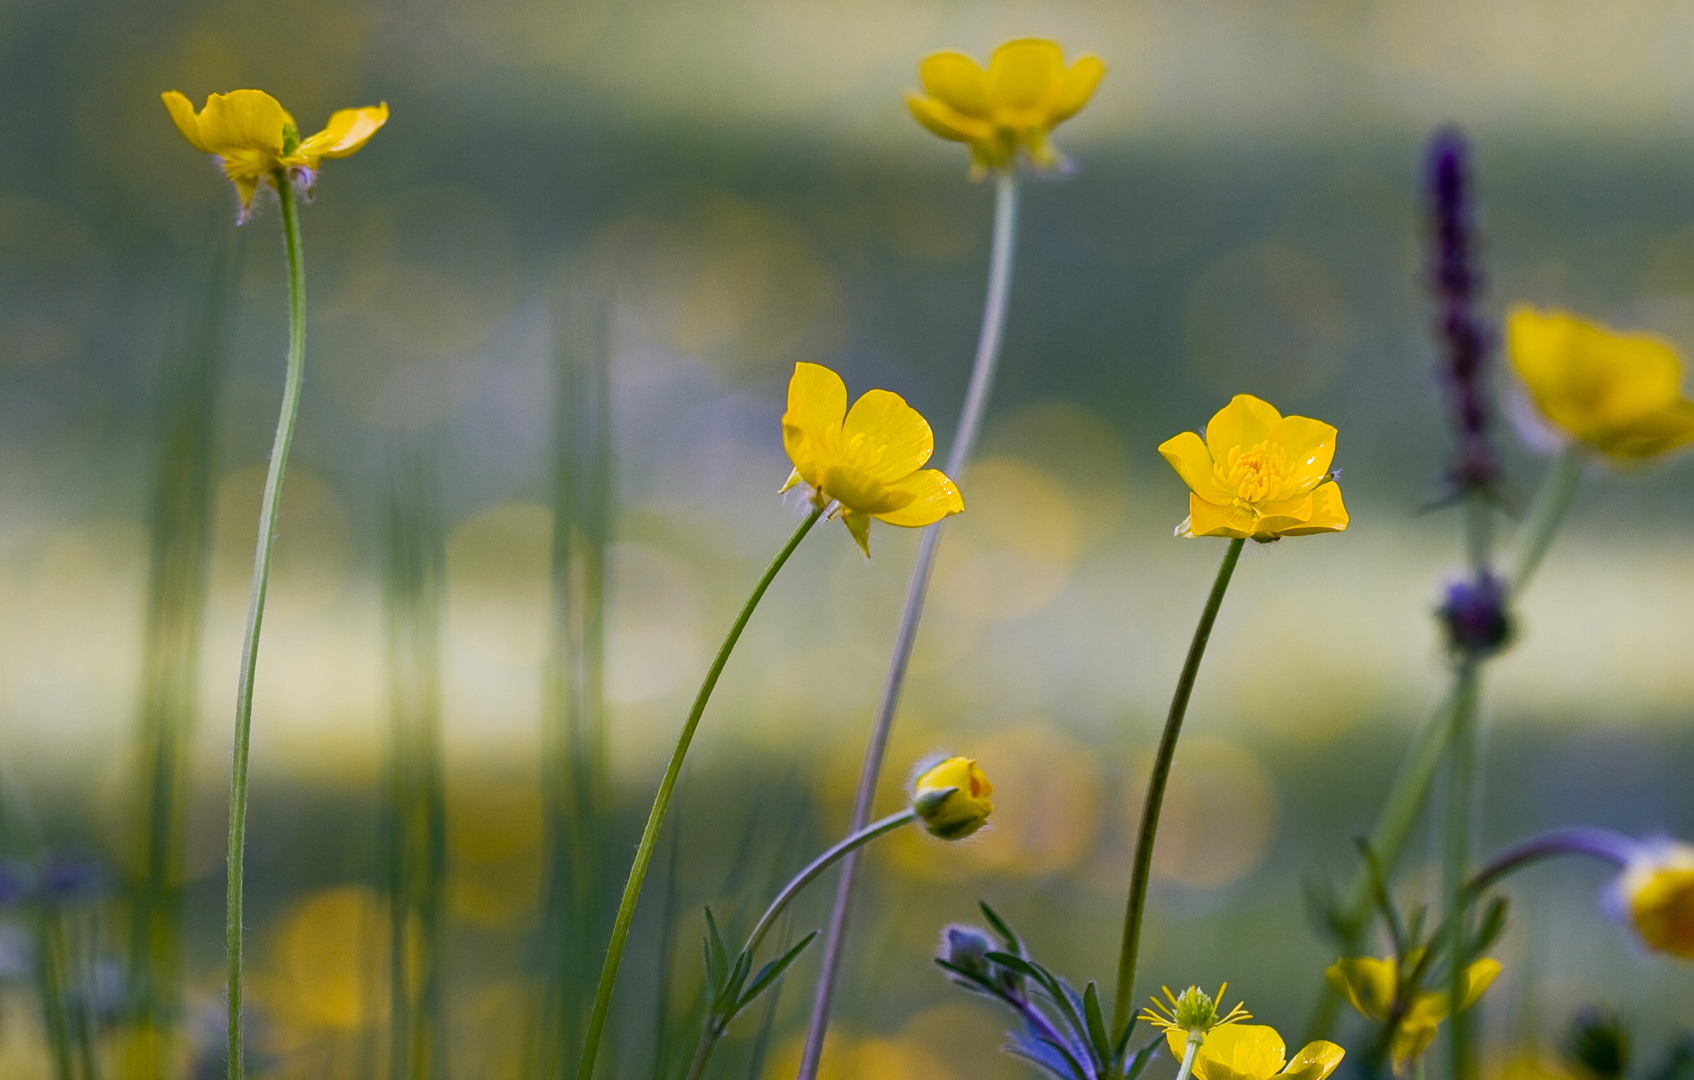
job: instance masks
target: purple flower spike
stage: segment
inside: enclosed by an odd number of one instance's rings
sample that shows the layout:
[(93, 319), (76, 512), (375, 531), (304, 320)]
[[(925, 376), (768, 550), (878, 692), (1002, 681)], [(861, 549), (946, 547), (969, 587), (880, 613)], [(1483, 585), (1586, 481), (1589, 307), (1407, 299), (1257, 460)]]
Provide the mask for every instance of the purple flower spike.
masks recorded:
[(1449, 645), (1455, 652), (1476, 655), (1485, 655), (1497, 651), (1511, 639), (1512, 627), (1503, 580), (1485, 571), (1477, 580), (1452, 582), (1447, 588), (1445, 601), (1438, 613), (1445, 628)]
[(1435, 326), (1445, 354), (1440, 371), (1458, 441), (1456, 456), (1447, 474), (1450, 499), (1476, 493), (1493, 494), (1500, 475), (1500, 464), (1491, 439), (1493, 411), (1489, 397), (1488, 368), (1495, 341), (1494, 330), (1474, 310), (1483, 282), (1475, 260), (1476, 235), (1471, 190), (1468, 143), (1455, 127), (1439, 130), (1430, 142), (1426, 157), (1426, 173), (1432, 222), (1431, 285), (1439, 308)]

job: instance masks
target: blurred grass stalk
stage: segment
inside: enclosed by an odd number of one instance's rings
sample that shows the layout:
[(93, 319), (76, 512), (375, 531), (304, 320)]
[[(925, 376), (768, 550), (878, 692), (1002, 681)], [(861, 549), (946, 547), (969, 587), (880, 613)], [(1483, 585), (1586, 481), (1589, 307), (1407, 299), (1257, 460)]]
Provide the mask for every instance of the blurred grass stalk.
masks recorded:
[(182, 897), (186, 819), (186, 754), (195, 719), (207, 591), (211, 521), (211, 482), (217, 394), (242, 233), (232, 240), (211, 240), (204, 270), (196, 275), (170, 329), (163, 373), (164, 390), (153, 483), (148, 506), (149, 554), (138, 725), (138, 802), (135, 862), (139, 876), (131, 882), (129, 958), (123, 1012), (127, 1038), (120, 1065), (125, 1080), (152, 1080), (169, 1075), (182, 1050)]
[(565, 274), (551, 302), (555, 398), (551, 573), (551, 643), (545, 667), (542, 782), (549, 874), (540, 958), (545, 967), (535, 1077), (562, 1078), (569, 1075), (570, 1049), (579, 1043), (593, 986), (598, 948), (610, 923), (612, 899), (605, 835), (609, 825), (604, 693), (607, 554), (613, 523), (610, 376), (611, 297), (574, 267)]
[(443, 541), (435, 501), (435, 471), (418, 452), (402, 453), (394, 466), (388, 516), (385, 598), (391, 724), (388, 790), (382, 833), (389, 911), (390, 1013), (388, 1075), (391, 1080), (430, 1080), (445, 1075), (446, 1056), (443, 973), (446, 814), (442, 751), (441, 600), (445, 573)]

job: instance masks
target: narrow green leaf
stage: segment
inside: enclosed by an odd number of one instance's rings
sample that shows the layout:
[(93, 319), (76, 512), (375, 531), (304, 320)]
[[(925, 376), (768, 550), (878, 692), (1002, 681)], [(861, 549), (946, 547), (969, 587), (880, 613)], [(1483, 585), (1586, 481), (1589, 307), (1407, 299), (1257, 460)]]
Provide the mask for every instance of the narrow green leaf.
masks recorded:
[(979, 900), (979, 907), (982, 912), (993, 928), (1005, 940), (1007, 951), (1022, 954), (1024, 950), (1016, 934), (1012, 931), (1007, 923), (985, 902)]
[(818, 935), (819, 931), (813, 931), (780, 957), (764, 965), (756, 976), (736, 1007), (737, 1011), (744, 1008), (754, 1000), (792, 964)]
[(1100, 1005), (1098, 989), (1095, 982), (1091, 981), (1086, 986), (1083, 994), (1084, 1014), (1088, 1036), (1093, 1049), (1095, 1059), (1098, 1064), (1105, 1065), (1112, 1059), (1112, 1047)]
[(1126, 1067), (1122, 1075), (1122, 1080), (1135, 1080), (1145, 1068), (1158, 1053), (1165, 1040), (1159, 1038), (1155, 1038), (1138, 1050)]

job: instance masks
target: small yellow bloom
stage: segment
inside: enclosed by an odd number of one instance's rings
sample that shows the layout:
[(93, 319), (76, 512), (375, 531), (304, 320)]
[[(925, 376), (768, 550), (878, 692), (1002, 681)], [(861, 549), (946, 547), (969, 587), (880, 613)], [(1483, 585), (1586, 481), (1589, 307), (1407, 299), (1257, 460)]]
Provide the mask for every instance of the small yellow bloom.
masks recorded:
[[(1268, 1080), (1275, 1075), (1296, 1080), (1326, 1080), (1344, 1058), (1345, 1050), (1338, 1045), (1320, 1040), (1307, 1044), (1287, 1063), (1285, 1045), (1279, 1033), (1266, 1025), (1231, 1024), (1217, 1027), (1205, 1036), (1194, 1062), (1193, 1075), (1200, 1080)], [(1188, 1035), (1182, 1031), (1166, 1030), (1167, 1046), (1180, 1062), (1186, 1054)]]
[(848, 412), (846, 386), (835, 372), (818, 364), (798, 363), (789, 385), (787, 410), (782, 419), (784, 445), (795, 468), (782, 490), (804, 483), (810, 487), (814, 505), (821, 508), (837, 502), (843, 522), (868, 558), (869, 518), (904, 527), (923, 527), (964, 509), (963, 500), (952, 480), (938, 470), (921, 468), (933, 454), (933, 434), (927, 421), (898, 395), (884, 390), (868, 390)]
[[(1360, 1013), (1373, 1020), (1387, 1020), (1394, 1016), (1399, 992), (1399, 970), (1394, 958), (1361, 957), (1341, 960), (1326, 969), (1326, 976), (1331, 985), (1344, 994)], [(1432, 1045), (1440, 1023), (1452, 1013), (1446, 991), (1418, 991), (1405, 1008), (1399, 1020), (1390, 1045), (1390, 1054), (1396, 1074), (1401, 1075)], [(1493, 958), (1480, 958), (1465, 969), (1460, 1011), (1470, 1008), (1498, 975), (1502, 966)], [(1416, 963), (1415, 953), (1409, 962)]]
[(1283, 537), (1345, 530), (1350, 519), (1330, 470), (1337, 432), (1334, 426), (1304, 417), (1283, 417), (1273, 406), (1251, 395), (1238, 395), (1207, 423), (1204, 440), (1194, 432), (1184, 432), (1163, 443), (1158, 449), (1190, 488), (1190, 516), (1177, 529), (1178, 536), (1249, 538), (1266, 543)]
[(209, 96), (204, 109), (196, 113), (189, 98), (175, 90), (160, 95), (179, 131), (197, 149), (220, 157), (225, 174), (236, 187), (240, 200), (240, 220), (246, 221), (254, 194), (261, 182), (277, 183), (279, 172), (310, 187), (322, 159), (345, 157), (357, 152), (388, 119), (388, 105), (338, 110), (323, 130), (302, 140), (292, 116), (270, 95), (259, 90), (244, 89)]
[(1644, 943), (1651, 949), (1683, 959), (1694, 959), (1694, 847), (1682, 842), (1668, 841), (1643, 845), (1627, 866), (1617, 882), (1616, 891), (1625, 913)]
[(1540, 413), (1556, 428), (1601, 454), (1624, 460), (1650, 458), (1694, 441), (1694, 403), (1680, 394), (1683, 364), (1673, 347), (1656, 336), (1620, 333), (1562, 311), (1543, 312), (1521, 304), (1509, 312), (1506, 335), (1509, 357)]
[(960, 839), (978, 830), (992, 813), (992, 784), (973, 759), (952, 756), (926, 771), (915, 781), (912, 804), (928, 831), (939, 838), (950, 840)]
[(1012, 169), (1021, 150), (1039, 169), (1055, 168), (1062, 160), (1048, 143), (1048, 132), (1084, 108), (1104, 73), (1104, 63), (1092, 55), (1083, 56), (1067, 69), (1058, 43), (1034, 38), (1009, 41), (996, 48), (985, 71), (968, 55), (951, 51), (931, 54), (919, 66), (924, 95), (909, 93), (905, 97), (912, 114), (924, 127), (942, 138), (968, 144), (975, 174)]

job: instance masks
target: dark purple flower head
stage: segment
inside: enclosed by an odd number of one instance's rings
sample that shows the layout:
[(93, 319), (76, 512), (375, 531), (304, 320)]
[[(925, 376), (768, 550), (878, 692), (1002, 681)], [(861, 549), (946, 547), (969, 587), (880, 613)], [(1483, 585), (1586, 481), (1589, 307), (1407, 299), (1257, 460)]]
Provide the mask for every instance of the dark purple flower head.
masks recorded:
[(19, 867), (10, 864), (0, 863), (0, 907), (5, 907), (19, 900), (27, 891), (27, 879)]
[(1513, 632), (1504, 582), (1492, 574), (1484, 573), (1476, 579), (1449, 583), (1445, 600), (1438, 613), (1446, 632), (1449, 645), (1454, 652), (1475, 655), (1486, 655), (1497, 651), (1508, 642)]
[(1440, 372), (1459, 446), (1447, 475), (1450, 497), (1493, 492), (1500, 477), (1500, 465), (1492, 440), (1493, 411), (1488, 376), (1495, 340), (1494, 330), (1474, 309), (1483, 284), (1475, 253), (1476, 239), (1468, 144), (1456, 127), (1438, 130), (1427, 150), (1425, 167), (1431, 225), (1430, 282), (1438, 307), (1435, 329), (1444, 352)]
[(38, 886), (41, 899), (48, 904), (72, 903), (93, 898), (103, 889), (104, 876), (99, 864), (91, 858), (66, 855), (48, 857), (39, 871)]

